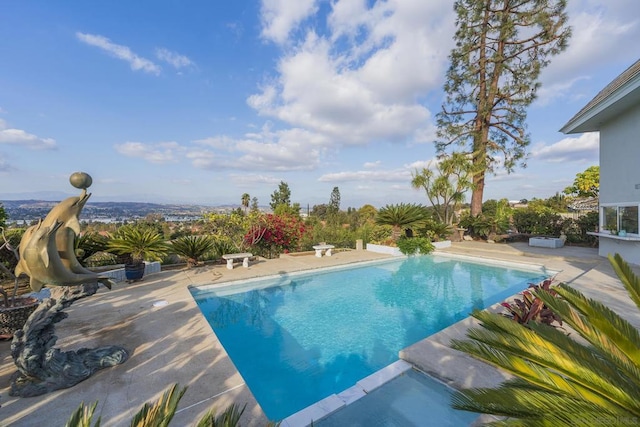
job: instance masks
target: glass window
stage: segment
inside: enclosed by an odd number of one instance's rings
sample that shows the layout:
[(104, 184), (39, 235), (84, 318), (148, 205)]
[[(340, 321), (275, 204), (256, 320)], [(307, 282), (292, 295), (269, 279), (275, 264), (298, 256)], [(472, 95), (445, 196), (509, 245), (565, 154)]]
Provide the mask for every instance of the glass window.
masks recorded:
[(603, 207), (603, 230), (617, 230), (617, 207), (613, 206), (614, 207)]
[(638, 234), (638, 206), (625, 206), (623, 207), (619, 207), (620, 226), (619, 230), (624, 230), (628, 233)]

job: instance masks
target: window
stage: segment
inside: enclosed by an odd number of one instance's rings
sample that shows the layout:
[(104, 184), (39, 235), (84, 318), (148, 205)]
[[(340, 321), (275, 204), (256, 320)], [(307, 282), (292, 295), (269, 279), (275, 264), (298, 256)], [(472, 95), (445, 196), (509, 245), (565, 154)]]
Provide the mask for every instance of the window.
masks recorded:
[(617, 207), (613, 207), (609, 206), (610, 207), (603, 207), (603, 230), (617, 230)]
[(602, 206), (602, 229), (611, 231), (614, 235), (620, 230), (624, 230), (628, 233), (638, 235), (639, 233), (639, 210), (638, 205), (629, 205), (625, 206)]
[(619, 211), (620, 225), (619, 230), (625, 230), (627, 233), (638, 234), (638, 206), (626, 206), (624, 207), (619, 207)]

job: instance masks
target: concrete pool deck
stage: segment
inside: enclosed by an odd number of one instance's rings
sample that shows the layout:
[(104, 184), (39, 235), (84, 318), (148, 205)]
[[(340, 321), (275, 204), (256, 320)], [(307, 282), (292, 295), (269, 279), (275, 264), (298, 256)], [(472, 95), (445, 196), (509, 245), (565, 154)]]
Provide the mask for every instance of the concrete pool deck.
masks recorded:
[[(56, 347), (64, 351), (106, 345), (120, 345), (130, 350), (130, 358), (124, 364), (100, 371), (74, 387), (31, 398), (15, 398), (8, 395), (10, 378), (16, 369), (10, 354), (10, 341), (0, 341), (0, 426), (45, 425), (63, 425), (82, 401), (89, 403), (99, 401), (94, 419), (100, 416), (104, 426), (125, 426), (144, 403), (157, 399), (174, 382), (188, 387), (172, 424), (178, 426), (192, 425), (210, 408), (222, 409), (232, 403), (247, 405), (241, 421), (243, 426), (263, 426), (267, 421), (259, 406), (199, 310), (188, 289), (190, 285), (214, 284), (263, 276), (284, 275), (291, 272), (386, 258), (391, 256), (364, 251), (337, 252), (332, 257), (289, 256), (278, 259), (253, 262), (249, 268), (237, 267), (229, 271), (224, 264), (187, 270), (171, 270), (147, 276), (143, 281), (131, 284), (120, 283), (112, 290), (101, 289), (96, 295), (77, 302), (65, 311), (70, 315), (56, 326), (58, 341)], [(566, 246), (558, 249), (530, 247), (525, 243), (505, 244), (490, 244), (479, 242), (461, 242), (439, 252), (541, 265), (559, 272), (557, 280), (570, 283), (588, 295), (601, 300), (640, 328), (640, 316), (605, 258), (598, 257), (596, 249)], [(451, 337), (463, 333), (467, 319), (404, 350), (402, 357), (451, 385), (492, 385), (502, 377), (497, 372), (466, 356), (448, 349), (446, 342)]]

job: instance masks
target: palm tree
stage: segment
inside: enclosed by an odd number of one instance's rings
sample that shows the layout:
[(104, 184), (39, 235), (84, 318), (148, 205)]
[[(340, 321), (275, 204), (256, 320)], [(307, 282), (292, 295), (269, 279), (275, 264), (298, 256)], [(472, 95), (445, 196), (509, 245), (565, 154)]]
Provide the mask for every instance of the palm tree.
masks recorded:
[(117, 254), (129, 256), (132, 264), (140, 264), (144, 260), (159, 260), (162, 256), (166, 255), (168, 247), (161, 233), (150, 227), (134, 225), (120, 227), (107, 242), (107, 249)]
[(245, 215), (246, 215), (248, 207), (249, 207), (250, 199), (250, 195), (247, 193), (243, 193), (241, 199), (242, 205), (244, 208)]
[(214, 246), (214, 239), (210, 236), (183, 236), (171, 242), (172, 248), (177, 254), (187, 258), (187, 266), (190, 268), (198, 265), (199, 260), (207, 253), (213, 250)]
[[(636, 328), (600, 302), (585, 297), (578, 291), (563, 283), (552, 288), (557, 294), (541, 289), (535, 291), (537, 296), (580, 336), (580, 343), (561, 330), (534, 321), (523, 325), (501, 315), (484, 311), (472, 313), (481, 323), (482, 328), (471, 329), (466, 335), (473, 341), (452, 340), (452, 347), (498, 367), (514, 375), (515, 379), (506, 381), (497, 388), (479, 388), (460, 391), (453, 396), (453, 406), (458, 409), (510, 417), (496, 425), (570, 426), (581, 425), (636, 425), (640, 419), (640, 333)], [(640, 309), (640, 281), (620, 255), (616, 254), (608, 259), (636, 306)]]
[(375, 220), (376, 223), (382, 225), (391, 225), (393, 228), (392, 237), (394, 241), (397, 241), (400, 236), (402, 230), (419, 224), (425, 221), (429, 216), (424, 206), (415, 204), (407, 204), (402, 203), (394, 205), (387, 205), (381, 208), (377, 213)]

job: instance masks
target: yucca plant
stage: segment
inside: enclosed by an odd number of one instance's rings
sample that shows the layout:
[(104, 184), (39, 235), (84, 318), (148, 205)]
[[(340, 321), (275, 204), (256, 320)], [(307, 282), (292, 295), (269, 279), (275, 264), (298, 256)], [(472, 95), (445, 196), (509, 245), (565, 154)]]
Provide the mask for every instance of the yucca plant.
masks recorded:
[(397, 241), (401, 234), (402, 230), (415, 226), (417, 226), (424, 222), (429, 216), (424, 206), (417, 204), (409, 204), (401, 203), (394, 205), (387, 205), (381, 208), (377, 213), (375, 220), (376, 223), (382, 225), (389, 225), (393, 227), (392, 237), (394, 241)]
[(199, 261), (203, 258), (203, 256), (214, 249), (214, 239), (210, 236), (195, 236), (183, 236), (171, 242), (172, 249), (177, 254), (187, 258), (187, 266), (190, 268), (198, 265)]
[[(578, 291), (564, 284), (552, 287), (557, 296), (542, 288), (535, 291), (535, 296), (556, 313), (583, 339), (579, 342), (563, 331), (535, 321), (523, 325), (498, 314), (481, 311), (474, 312), (473, 316), (481, 322), (481, 328), (470, 329), (467, 334), (471, 341), (453, 340), (451, 346), (506, 371), (516, 377), (495, 388), (468, 389), (453, 394), (452, 403), (454, 408), (507, 417), (491, 425), (548, 426), (638, 425), (640, 421), (640, 332), (627, 321), (600, 302), (587, 298)], [(619, 254), (608, 257), (614, 269), (636, 306), (640, 309), (640, 281)]]

